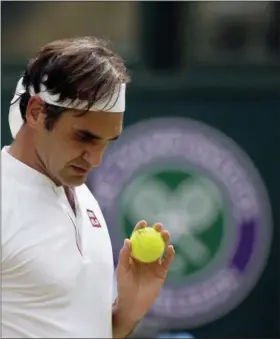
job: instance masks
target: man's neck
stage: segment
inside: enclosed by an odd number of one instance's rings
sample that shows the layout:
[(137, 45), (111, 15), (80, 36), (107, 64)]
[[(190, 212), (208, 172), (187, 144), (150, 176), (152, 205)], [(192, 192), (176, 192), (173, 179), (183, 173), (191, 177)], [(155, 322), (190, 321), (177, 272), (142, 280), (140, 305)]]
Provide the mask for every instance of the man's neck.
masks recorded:
[(34, 143), (26, 133), (22, 129), (18, 134), (17, 138), (14, 141), (10, 147), (8, 152), (16, 159), (28, 166), (43, 174), (52, 180), (57, 186), (62, 185), (49, 175), (35, 147), (34, 148)]
[(73, 188), (69, 187), (64, 187), (64, 189), (66, 196), (73, 211), (76, 216), (76, 208), (75, 199), (74, 195)]

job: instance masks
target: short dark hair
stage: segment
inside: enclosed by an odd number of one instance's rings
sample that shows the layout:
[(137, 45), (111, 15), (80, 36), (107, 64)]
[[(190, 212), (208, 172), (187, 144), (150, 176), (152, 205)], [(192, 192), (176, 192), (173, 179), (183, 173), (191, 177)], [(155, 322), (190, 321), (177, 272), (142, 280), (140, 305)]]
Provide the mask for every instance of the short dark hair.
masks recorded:
[[(113, 51), (109, 42), (95, 37), (78, 37), (80, 38), (66, 39), (54, 41), (42, 47), (36, 57), (30, 60), (23, 76), (23, 85), (27, 91), (20, 97), (20, 109), (23, 120), (26, 121), (26, 110), (30, 95), (28, 91), (29, 86), (33, 86), (35, 93), (40, 93), (40, 84), (44, 83), (48, 91), (54, 94), (59, 94), (59, 100), (71, 99), (73, 100), (78, 99), (87, 101), (90, 106), (99, 101), (105, 99), (109, 101), (117, 87), (121, 83), (128, 83), (130, 78), (125, 66), (123, 59)], [(51, 130), (55, 122), (65, 110), (65, 108), (45, 103), (44, 112), (46, 115), (46, 128)]]

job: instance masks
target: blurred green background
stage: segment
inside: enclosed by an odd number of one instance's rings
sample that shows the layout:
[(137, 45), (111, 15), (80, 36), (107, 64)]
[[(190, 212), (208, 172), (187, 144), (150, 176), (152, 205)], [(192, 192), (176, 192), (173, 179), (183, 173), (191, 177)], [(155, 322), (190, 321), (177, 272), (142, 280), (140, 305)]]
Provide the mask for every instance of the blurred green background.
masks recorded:
[(250, 157), (259, 171), (267, 189), (273, 213), (274, 235), (269, 260), (264, 273), (253, 290), (240, 306), (215, 322), (189, 330), (197, 338), (274, 338), (279, 337), (279, 234), (280, 214), (279, 210), (280, 164), (279, 156), (280, 70), (280, 11), (279, 2), (138, 2), (134, 1), (120, 2), (35, 2), (5, 2), (1, 3), (2, 15), (2, 77), (1, 82), (2, 100), (1, 141), (3, 145), (12, 142), (7, 121), (9, 102), (12, 97), (18, 77), (23, 71), (28, 60), (44, 44), (58, 38), (86, 35), (94, 35), (111, 40), (120, 54), (125, 58), (132, 75), (132, 82), (128, 89), (125, 127), (148, 118), (177, 116), (190, 118), (203, 122), (220, 130), (235, 141)]

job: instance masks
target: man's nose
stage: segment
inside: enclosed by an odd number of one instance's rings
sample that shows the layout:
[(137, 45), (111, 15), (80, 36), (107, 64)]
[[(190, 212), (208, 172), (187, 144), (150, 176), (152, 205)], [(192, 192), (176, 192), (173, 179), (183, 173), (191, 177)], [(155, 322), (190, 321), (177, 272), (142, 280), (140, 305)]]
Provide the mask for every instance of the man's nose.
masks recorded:
[(83, 159), (92, 167), (95, 167), (100, 165), (105, 148), (105, 146), (97, 146), (99, 147), (89, 148), (85, 151), (83, 155)]

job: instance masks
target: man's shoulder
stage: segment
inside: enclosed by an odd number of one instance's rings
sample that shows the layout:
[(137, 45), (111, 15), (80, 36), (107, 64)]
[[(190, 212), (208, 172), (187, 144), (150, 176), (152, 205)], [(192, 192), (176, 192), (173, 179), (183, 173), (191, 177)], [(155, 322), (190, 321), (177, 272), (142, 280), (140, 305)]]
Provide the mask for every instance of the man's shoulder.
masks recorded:
[(50, 188), (41, 187), (33, 185), (29, 185), (22, 181), (17, 180), (10, 176), (10, 180), (4, 181), (1, 186), (2, 204), (20, 209), (26, 208), (28, 206), (32, 206), (38, 208), (43, 208), (50, 204), (52, 200), (52, 192)]
[(56, 203), (51, 193), (46, 190), (41, 190), (36, 187), (27, 186), (18, 182), (12, 182), (2, 185), (2, 211), (1, 215), (2, 223), (2, 231), (4, 235), (7, 232), (11, 234), (20, 230), (21, 229), (29, 228), (33, 225), (41, 225), (41, 227), (51, 225), (54, 221), (58, 221), (63, 215), (62, 211)]
[(83, 185), (76, 187), (75, 191), (79, 198), (84, 200), (85, 201), (87, 200), (88, 202), (95, 203), (97, 206), (98, 204), (97, 200), (94, 195), (90, 190), (86, 184), (83, 184)]

